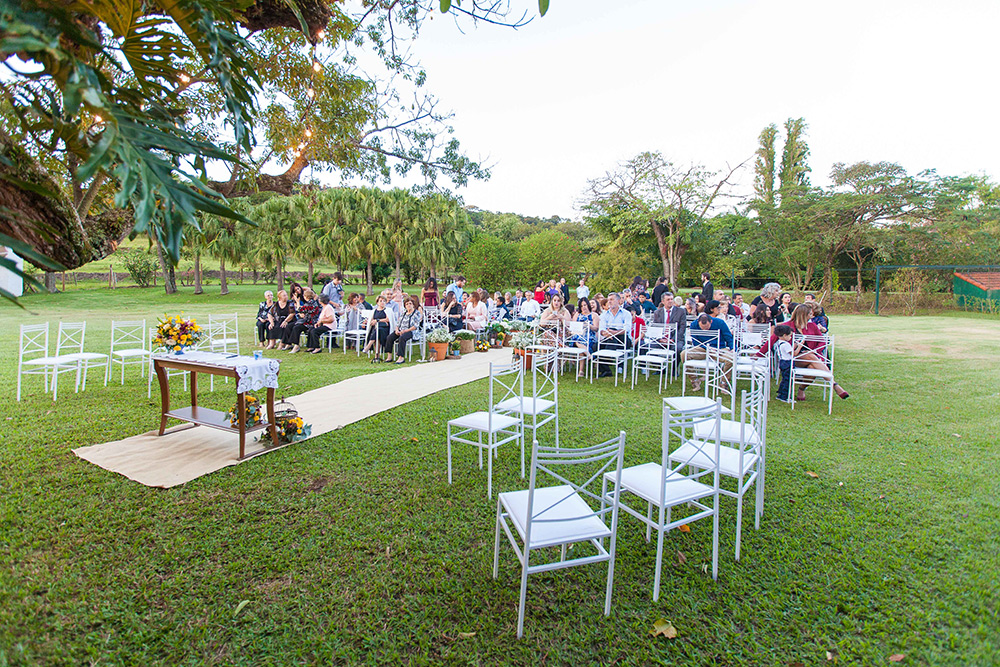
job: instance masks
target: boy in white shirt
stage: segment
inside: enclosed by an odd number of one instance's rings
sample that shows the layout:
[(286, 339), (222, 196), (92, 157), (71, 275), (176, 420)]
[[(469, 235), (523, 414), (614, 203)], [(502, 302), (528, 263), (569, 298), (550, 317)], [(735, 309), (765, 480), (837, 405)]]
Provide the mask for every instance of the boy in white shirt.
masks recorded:
[(775, 334), (778, 339), (775, 345), (775, 349), (778, 356), (778, 363), (781, 374), (779, 387), (777, 395), (777, 400), (787, 402), (788, 400), (790, 385), (790, 375), (793, 356), (792, 339), (793, 331), (788, 325), (777, 325), (775, 328)]

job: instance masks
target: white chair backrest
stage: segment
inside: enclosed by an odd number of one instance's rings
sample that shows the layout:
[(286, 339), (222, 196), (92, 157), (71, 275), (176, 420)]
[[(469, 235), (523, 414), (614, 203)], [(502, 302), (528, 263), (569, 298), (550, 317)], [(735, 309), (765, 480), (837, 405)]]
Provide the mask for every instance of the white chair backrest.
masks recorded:
[(502, 402), (513, 398), (523, 402), (523, 373), (524, 365), (522, 357), (517, 357), (511, 361), (506, 363), (491, 362), (489, 366), (489, 380), (488, 401), (490, 426), (492, 426), (492, 419), (497, 412), (495, 406)]
[[(612, 513), (612, 526), (617, 520), (618, 493), (610, 505), (601, 495), (599, 489), (595, 492), (590, 485), (601, 483), (606, 473), (613, 469), (615, 473), (615, 484), (612, 488), (619, 488), (620, 483), (626, 434), (621, 430), (617, 436), (594, 446), (578, 448), (540, 446), (537, 440), (533, 440), (525, 528), (525, 542), (530, 543), (531, 528), (533, 523), (578, 522), (587, 519), (574, 512), (572, 517), (566, 518), (565, 502), (576, 494), (594, 510), (592, 515), (605, 522), (605, 514)], [(538, 473), (543, 473), (559, 484), (571, 487), (563, 497), (547, 499), (544, 504), (535, 504), (535, 488), (544, 488)], [(569, 470), (578, 466), (585, 466), (583, 475), (574, 475)], [(586, 479), (582, 482), (577, 480), (585, 475)]]
[(587, 329), (587, 323), (582, 321), (571, 321), (568, 326), (570, 336), (585, 336)]
[(529, 388), (531, 397), (552, 400), (558, 403), (558, 375), (557, 350), (548, 347), (528, 346), (526, 352), (532, 354), (531, 383)]
[(233, 314), (213, 315), (208, 315), (208, 326), (210, 339), (214, 339), (218, 337), (236, 337), (238, 330), (238, 313)]
[[(661, 506), (671, 494), (667, 492), (668, 484), (682, 484), (687, 481), (702, 481), (708, 475), (715, 476), (712, 485), (717, 491), (719, 487), (719, 469), (721, 413), (721, 402), (717, 400), (703, 407), (681, 410), (673, 408), (664, 400), (663, 408), (662, 463)], [(689, 445), (686, 456), (673, 459), (677, 461), (671, 469), (669, 457), (671, 442), (676, 440), (678, 446), (675, 451), (682, 445)], [(705, 424), (714, 437), (704, 438), (693, 438), (694, 429), (697, 424)]]
[[(146, 320), (138, 320), (136, 321), (112, 321), (111, 342), (111, 353), (125, 349), (136, 349), (149, 350), (156, 329), (147, 329)], [(149, 337), (145, 337), (147, 331), (152, 332)]]
[(763, 343), (764, 333), (761, 332), (741, 330), (739, 336), (739, 343), (741, 348), (759, 348)]
[(84, 344), (86, 323), (82, 322), (76, 323), (60, 322), (58, 332), (57, 344), (55, 353), (57, 356), (67, 354), (82, 353)]
[[(793, 364), (800, 361), (807, 361), (810, 354), (815, 355), (828, 366), (829, 370), (833, 372), (834, 354), (834, 337), (829, 335), (806, 335), (795, 333), (792, 340), (793, 354)], [(793, 352), (798, 349), (798, 353)]]
[(21, 325), (20, 330), (19, 361), (30, 358), (48, 356), (49, 344), (49, 323), (41, 324)]
[(720, 330), (703, 330), (696, 325), (688, 330), (689, 337), (688, 344), (688, 348), (701, 348), (703, 349), (707, 347), (718, 348), (720, 343)]

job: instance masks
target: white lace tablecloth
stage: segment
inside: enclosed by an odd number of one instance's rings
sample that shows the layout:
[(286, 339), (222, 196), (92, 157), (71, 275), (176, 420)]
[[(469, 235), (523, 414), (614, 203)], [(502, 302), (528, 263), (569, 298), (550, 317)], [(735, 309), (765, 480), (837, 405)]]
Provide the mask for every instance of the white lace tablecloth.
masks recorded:
[(262, 388), (278, 388), (278, 375), (280, 364), (279, 360), (268, 358), (256, 359), (252, 356), (195, 351), (179, 353), (155, 353), (154, 357), (187, 361), (191, 361), (234, 368), (238, 377), (237, 392), (241, 393), (258, 390)]

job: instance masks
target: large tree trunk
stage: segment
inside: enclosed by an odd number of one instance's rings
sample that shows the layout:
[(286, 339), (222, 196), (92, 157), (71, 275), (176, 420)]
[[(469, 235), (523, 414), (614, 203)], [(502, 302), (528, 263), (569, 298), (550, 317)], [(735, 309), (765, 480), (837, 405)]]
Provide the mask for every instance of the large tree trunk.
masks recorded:
[(164, 282), (165, 294), (170, 295), (175, 294), (177, 291), (174, 268), (165, 261), (163, 250), (159, 242), (156, 242), (157, 254), (162, 274), (164, 278)]
[(430, 277), (433, 277), (437, 281), (436, 264), (432, 262), (430, 268)]
[(367, 259), (367, 264), (366, 276), (367, 284), (367, 295), (373, 295), (373, 269), (371, 259)]
[(395, 258), (395, 262), (396, 280), (401, 281), (401, 262), (400, 255), (396, 252)]
[(203, 293), (202, 280), (202, 275), (200, 259), (200, 252), (196, 252), (194, 262), (194, 294), (198, 295)]
[(282, 258), (280, 254), (275, 257), (276, 264), (277, 282), (278, 291), (285, 290), (284, 281), (284, 268)]
[(226, 267), (224, 258), (220, 258), (220, 293), (223, 295), (229, 294), (228, 285)]
[(53, 272), (45, 272), (44, 277), (44, 284), (45, 288), (48, 293), (55, 293), (58, 291), (56, 285), (56, 274)]
[(307, 281), (309, 289), (311, 290), (313, 289), (314, 275), (314, 265), (313, 261), (309, 261), (307, 265)]

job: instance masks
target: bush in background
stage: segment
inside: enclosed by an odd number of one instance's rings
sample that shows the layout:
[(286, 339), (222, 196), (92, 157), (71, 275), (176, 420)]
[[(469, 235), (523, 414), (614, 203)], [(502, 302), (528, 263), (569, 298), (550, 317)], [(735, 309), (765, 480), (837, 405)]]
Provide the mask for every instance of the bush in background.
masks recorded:
[(122, 248), (117, 251), (116, 256), (120, 258), (131, 278), (135, 283), (141, 287), (147, 287), (151, 285), (153, 276), (157, 269), (157, 262), (149, 251), (133, 248)]
[(481, 286), (491, 291), (512, 285), (518, 262), (518, 247), (512, 243), (490, 235), (480, 235), (470, 245), (462, 256), (461, 267), (463, 273), (473, 286), (477, 287)]
[(572, 286), (583, 261), (583, 254), (578, 243), (564, 233), (554, 230), (547, 230), (528, 237), (518, 243), (517, 256), (517, 275), (520, 283), (533, 286), (536, 281), (564, 278)]

